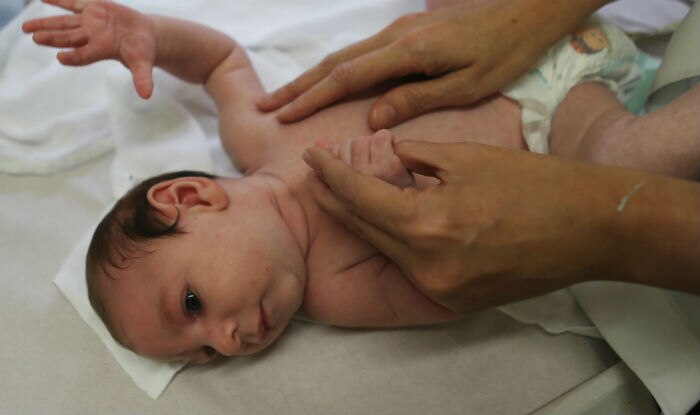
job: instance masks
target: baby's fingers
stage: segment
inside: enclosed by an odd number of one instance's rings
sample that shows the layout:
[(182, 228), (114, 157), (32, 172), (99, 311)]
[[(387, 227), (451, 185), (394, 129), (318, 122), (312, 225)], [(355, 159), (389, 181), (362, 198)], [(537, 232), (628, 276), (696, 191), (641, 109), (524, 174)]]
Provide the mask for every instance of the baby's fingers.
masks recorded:
[(76, 13), (82, 11), (89, 2), (89, 0), (42, 0), (44, 3), (49, 4), (71, 11), (76, 12)]
[(22, 30), (26, 33), (31, 33), (39, 31), (56, 30), (64, 30), (77, 28), (81, 26), (82, 16), (79, 14), (71, 14), (73, 15), (56, 16), (30, 20), (25, 22), (22, 26)]
[(70, 51), (62, 51), (57, 54), (57, 58), (63, 65), (72, 66), (79, 66), (91, 64), (102, 59), (103, 57), (98, 55), (94, 50), (88, 46), (84, 46)]
[(89, 39), (86, 32), (82, 29), (70, 29), (72, 30), (60, 31), (40, 31), (33, 34), (33, 39), (37, 44), (61, 48), (75, 48), (83, 46), (88, 43)]

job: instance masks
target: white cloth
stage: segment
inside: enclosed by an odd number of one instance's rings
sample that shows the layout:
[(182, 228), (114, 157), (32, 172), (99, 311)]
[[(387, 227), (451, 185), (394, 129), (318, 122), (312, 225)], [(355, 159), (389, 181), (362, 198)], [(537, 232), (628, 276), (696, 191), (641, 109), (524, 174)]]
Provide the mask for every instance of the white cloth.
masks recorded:
[(620, 27), (628, 34), (649, 36), (672, 31), (675, 26), (687, 14), (689, 7), (688, 0), (618, 0), (608, 4), (602, 8), (597, 13), (608, 21)]
[(689, 299), (686, 309), (675, 293), (655, 288), (630, 284), (609, 282), (590, 282), (571, 287), (577, 300), (609, 344), (642, 381), (653, 395), (664, 414), (686, 414), (700, 398), (700, 326), (694, 325), (687, 313), (700, 311), (699, 298)]
[[(102, 79), (119, 64), (104, 62), (87, 68), (77, 77), (74, 69), (61, 66), (55, 58), (55, 51), (35, 46), (29, 36), (23, 34), (20, 29), (21, 21), (45, 15), (47, 7), (39, 2), (34, 2), (0, 32), (0, 173), (19, 174), (49, 174), (70, 168), (105, 154), (113, 149), (110, 137), (109, 122), (106, 107), (107, 100), (102, 87)], [(60, 96), (61, 100), (46, 98)]]
[(524, 324), (536, 324), (549, 333), (556, 334), (568, 332), (599, 339), (603, 337), (596, 327), (585, 314), (568, 288), (563, 289), (541, 296), (511, 303), (498, 307), (499, 311)]

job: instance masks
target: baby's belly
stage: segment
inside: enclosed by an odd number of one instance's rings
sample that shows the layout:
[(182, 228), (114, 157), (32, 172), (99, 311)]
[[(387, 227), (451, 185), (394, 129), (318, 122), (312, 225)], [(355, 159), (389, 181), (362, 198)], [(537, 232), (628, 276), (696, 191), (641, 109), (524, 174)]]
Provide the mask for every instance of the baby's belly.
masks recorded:
[(513, 101), (500, 95), (493, 97), (471, 106), (434, 111), (408, 121), (392, 129), (398, 141), (411, 140), (437, 142), (474, 142), (508, 148), (521, 149), (526, 148), (521, 129), (521, 113), (519, 105)]
[[(509, 148), (526, 149), (520, 126), (520, 106), (513, 101), (500, 95), (479, 102), (472, 106), (437, 110), (422, 115), (391, 128), (397, 140), (411, 140), (435, 142), (475, 142)], [(295, 135), (302, 136), (308, 140), (304, 145), (313, 145), (313, 138), (335, 141), (372, 133), (367, 122), (368, 112), (376, 97), (341, 103), (318, 113), (303, 123), (296, 124), (301, 131), (296, 131)]]

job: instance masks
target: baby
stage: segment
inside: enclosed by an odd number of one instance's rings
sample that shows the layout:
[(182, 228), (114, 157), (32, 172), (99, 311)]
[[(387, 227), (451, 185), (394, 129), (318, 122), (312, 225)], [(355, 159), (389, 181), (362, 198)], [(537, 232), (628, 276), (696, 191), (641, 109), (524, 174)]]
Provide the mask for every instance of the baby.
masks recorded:
[[(65, 48), (57, 57), (64, 65), (85, 65), (104, 59), (118, 59), (131, 70), (138, 95), (148, 98), (153, 90), (151, 71), (154, 64), (186, 81), (203, 84), (219, 109), (221, 141), (229, 156), (246, 177), (237, 180), (193, 172), (170, 173), (141, 182), (119, 201), (94, 232), (86, 263), (90, 302), (118, 342), (142, 355), (158, 359), (204, 363), (218, 355), (231, 356), (258, 352), (273, 343), (296, 314), (334, 325), (354, 327), (382, 327), (430, 324), (460, 317), (433, 302), (418, 291), (392, 261), (320, 210), (306, 188), (305, 178), (309, 170), (301, 158), (306, 148), (319, 141), (357, 169), (403, 186), (430, 186), (432, 179), (409, 173), (392, 152), (395, 140), (470, 141), (517, 149), (537, 148), (593, 160), (605, 150), (601, 132), (631, 119), (613, 94), (630, 70), (606, 71), (600, 62), (611, 59), (606, 53), (634, 48), (612, 27), (596, 25), (598, 44), (580, 48), (586, 37), (562, 40), (539, 66), (502, 95), (489, 98), (474, 106), (430, 112), (393, 129), (373, 134), (365, 122), (372, 97), (344, 101), (293, 125), (280, 125), (272, 114), (259, 113), (255, 104), (264, 91), (243, 49), (227, 36), (197, 24), (162, 16), (148, 16), (110, 1), (43, 0), (75, 13), (29, 21), (22, 26), (39, 44)], [(555, 60), (563, 52), (566, 59), (581, 59), (565, 64)], [(549, 95), (535, 99), (528, 92)], [(600, 34), (607, 43), (599, 50)], [(547, 72), (558, 65), (559, 72)]]

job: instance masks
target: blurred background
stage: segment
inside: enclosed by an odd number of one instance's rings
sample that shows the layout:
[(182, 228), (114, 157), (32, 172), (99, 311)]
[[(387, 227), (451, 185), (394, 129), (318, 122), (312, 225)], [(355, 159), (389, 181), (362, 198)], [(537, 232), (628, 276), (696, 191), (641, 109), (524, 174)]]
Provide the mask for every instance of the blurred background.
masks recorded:
[(17, 14), (18, 14), (25, 5), (25, 1), (28, 3), (28, 0), (1, 0), (0, 3), (0, 29), (8, 22)]

